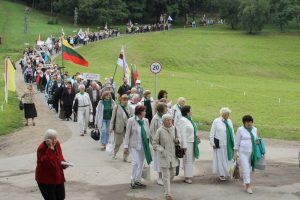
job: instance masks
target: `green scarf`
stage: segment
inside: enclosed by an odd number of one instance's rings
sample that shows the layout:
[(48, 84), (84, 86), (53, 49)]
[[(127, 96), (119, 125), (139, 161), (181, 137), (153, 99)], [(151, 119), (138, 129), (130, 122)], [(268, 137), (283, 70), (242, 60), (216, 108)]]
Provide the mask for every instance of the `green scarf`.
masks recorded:
[(159, 112), (157, 112), (157, 114), (161, 119), (162, 117), (164, 115)]
[(147, 137), (146, 131), (144, 127), (144, 121), (142, 120), (137, 120), (137, 121), (141, 127), (141, 134), (143, 146), (146, 159), (146, 160), (148, 164), (149, 165), (152, 161), (152, 159), (149, 145), (149, 141)]
[(194, 146), (193, 144), (194, 150), (194, 157), (198, 159), (200, 154), (199, 148), (198, 146), (197, 131), (197, 129), (198, 131), (197, 126), (194, 122), (190, 116), (185, 116), (185, 118), (186, 118), (192, 123), (194, 130)]
[(257, 161), (256, 152), (256, 145), (254, 136), (252, 132), (253, 128), (252, 127), (250, 128), (243, 127), (250, 133), (251, 137), (252, 146), (251, 161), (252, 170), (253, 172), (256, 166)]
[(227, 143), (227, 151), (228, 161), (230, 161), (233, 159), (234, 149), (233, 151), (234, 145), (233, 133), (231, 127), (229, 125), (227, 120), (224, 120), (224, 122), (226, 126)]

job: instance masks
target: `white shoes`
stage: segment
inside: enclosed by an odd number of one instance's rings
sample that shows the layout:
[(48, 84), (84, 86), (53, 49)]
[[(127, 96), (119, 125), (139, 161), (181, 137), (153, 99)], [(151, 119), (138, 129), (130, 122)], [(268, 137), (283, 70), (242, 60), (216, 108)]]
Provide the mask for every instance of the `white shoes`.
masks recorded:
[(164, 185), (162, 179), (158, 178), (160, 179), (157, 179), (157, 184), (161, 186), (163, 186)]
[(246, 193), (253, 194), (253, 192), (251, 188), (252, 187), (249, 187), (245, 190), (248, 192)]

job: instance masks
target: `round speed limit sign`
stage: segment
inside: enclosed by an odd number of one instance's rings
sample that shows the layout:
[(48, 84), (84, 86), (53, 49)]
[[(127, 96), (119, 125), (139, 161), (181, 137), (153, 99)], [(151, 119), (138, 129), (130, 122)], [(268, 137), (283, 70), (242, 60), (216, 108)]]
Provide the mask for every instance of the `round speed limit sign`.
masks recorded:
[(155, 74), (156, 74), (160, 73), (162, 69), (162, 65), (158, 62), (153, 62), (150, 66), (150, 71)]

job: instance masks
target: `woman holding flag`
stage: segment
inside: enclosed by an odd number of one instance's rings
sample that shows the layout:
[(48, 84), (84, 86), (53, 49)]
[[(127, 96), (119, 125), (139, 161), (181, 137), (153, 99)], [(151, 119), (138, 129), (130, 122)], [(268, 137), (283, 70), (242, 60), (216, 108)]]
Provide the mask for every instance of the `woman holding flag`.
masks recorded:
[(128, 121), (126, 129), (125, 139), (124, 146), (124, 153), (126, 154), (130, 153), (132, 157), (132, 163), (131, 186), (132, 189), (140, 188), (144, 188), (147, 186), (143, 184), (142, 185), (141, 180), (143, 166), (145, 157), (148, 165), (152, 162), (152, 159), (149, 144), (149, 139), (150, 131), (148, 119), (145, 118), (146, 112), (146, 107), (140, 105), (135, 107), (135, 116), (131, 117)]
[(253, 172), (255, 170), (257, 158), (256, 155), (256, 146), (257, 142), (259, 145), (259, 140), (257, 140), (258, 136), (257, 135), (257, 128), (253, 126), (253, 117), (250, 115), (246, 115), (242, 118), (243, 124), (243, 126), (239, 127), (236, 134), (234, 149), (234, 160), (237, 160), (238, 155), (237, 154), (239, 153), (240, 162), (242, 170), (243, 181), (246, 188), (246, 190), (249, 194), (253, 194), (253, 192), (250, 185), (250, 171), (251, 167)]
[(212, 126), (210, 132), (210, 143), (213, 148), (213, 159), (212, 170), (214, 174), (218, 174), (221, 181), (225, 181), (227, 179), (225, 178), (229, 176), (229, 169), (230, 161), (231, 163), (233, 158), (234, 136), (234, 131), (232, 121), (229, 119), (231, 111), (229, 108), (225, 107), (220, 109), (220, 117), (217, 118), (213, 121)]
[(180, 127), (178, 131), (180, 136), (181, 136), (181, 147), (185, 150), (185, 154), (183, 158), (183, 162), (185, 181), (183, 182), (190, 184), (192, 183), (193, 171), (193, 164), (195, 160), (199, 158), (200, 153), (198, 145), (200, 142), (200, 137), (197, 133), (198, 129), (197, 130), (197, 125), (195, 123), (192, 119), (192, 112), (191, 107), (187, 105), (188, 106), (183, 106), (182, 109), (181, 107), (182, 117), (180, 121)]

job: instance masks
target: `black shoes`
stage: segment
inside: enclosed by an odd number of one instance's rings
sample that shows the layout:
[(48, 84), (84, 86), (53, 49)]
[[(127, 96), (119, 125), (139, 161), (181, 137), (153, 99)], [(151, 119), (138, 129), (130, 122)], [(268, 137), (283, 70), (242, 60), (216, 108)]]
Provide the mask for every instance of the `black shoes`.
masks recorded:
[(133, 189), (142, 189), (148, 187), (146, 185), (141, 183), (142, 182), (137, 181), (136, 182), (132, 182), (130, 185), (132, 190)]

